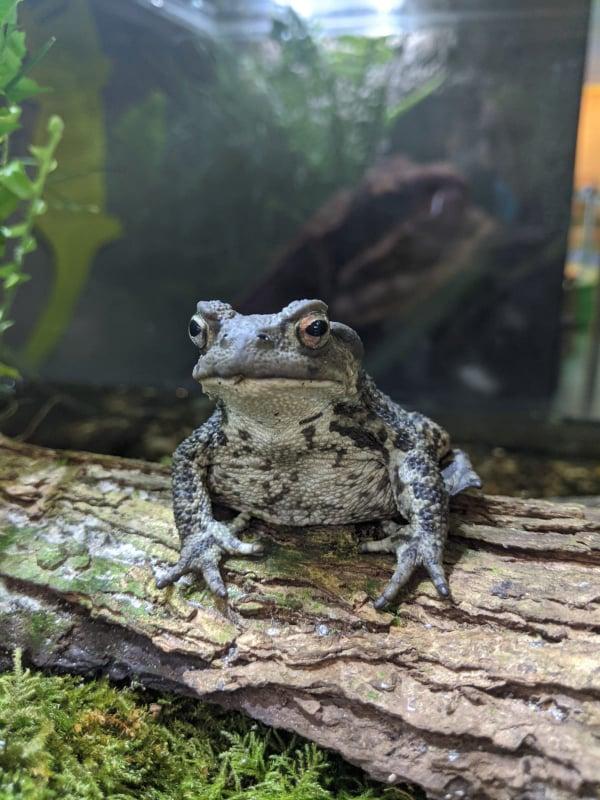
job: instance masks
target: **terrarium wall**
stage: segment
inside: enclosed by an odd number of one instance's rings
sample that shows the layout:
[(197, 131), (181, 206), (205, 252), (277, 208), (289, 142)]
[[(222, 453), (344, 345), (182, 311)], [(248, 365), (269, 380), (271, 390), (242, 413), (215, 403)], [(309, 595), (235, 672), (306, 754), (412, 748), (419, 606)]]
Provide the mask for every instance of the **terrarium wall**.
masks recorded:
[(36, 78), (54, 89), (30, 109), (28, 127), (40, 128), (50, 108), (64, 117), (66, 128), (49, 194), (50, 210), (41, 225), (43, 246), (30, 263), (31, 280), (19, 293), (10, 345), (30, 382), (190, 390), (194, 350), (185, 328), (199, 298), (220, 298), (247, 312), (273, 312), (297, 297), (321, 297), (329, 303), (332, 317), (356, 327), (366, 343), (367, 367), (397, 400), (433, 413), (485, 417), (500, 411), (516, 419), (547, 412), (555, 395), (560, 360), (562, 287), (577, 123), (589, 10), (584, 0), (512, 3), (408, 0), (395, 12), (360, 20), (340, 3), (321, 19), (306, 20), (291, 10), (258, 2), (265, 25), (258, 32), (236, 6), (211, 6), (211, 26), (200, 25), (201, 4), (186, 4), (185, 24), (160, 3), (30, 0), (22, 18), (33, 43), (54, 34), (58, 41), (36, 70)]

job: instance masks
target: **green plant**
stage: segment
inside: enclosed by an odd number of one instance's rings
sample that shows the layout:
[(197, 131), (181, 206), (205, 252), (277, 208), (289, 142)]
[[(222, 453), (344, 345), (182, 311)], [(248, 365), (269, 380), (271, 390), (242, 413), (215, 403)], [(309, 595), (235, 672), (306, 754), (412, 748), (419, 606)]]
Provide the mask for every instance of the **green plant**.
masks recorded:
[[(21, 0), (0, 0), (0, 279), (2, 290), (0, 301), (0, 343), (4, 333), (13, 324), (10, 314), (17, 287), (29, 278), (24, 269), (25, 256), (37, 247), (33, 229), (36, 218), (46, 210), (43, 194), (48, 176), (57, 167), (54, 155), (63, 131), (63, 121), (55, 115), (49, 119), (47, 129), (48, 137), (45, 145), (29, 147), (30, 157), (11, 156), (12, 137), (19, 128), (22, 114), (22, 102), (44, 91), (27, 73), (43, 56), (52, 43), (51, 39), (32, 57), (28, 58), (24, 32), (18, 29), (17, 6)], [(0, 362), (0, 376), (16, 377), (18, 373), (14, 367)]]
[(381, 788), (338, 758), (292, 736), (271, 731), (237, 714), (227, 713), (191, 700), (149, 697), (133, 689), (117, 690), (104, 680), (86, 682), (79, 678), (50, 676), (22, 669), (20, 652), (16, 653), (13, 671), (0, 675), (0, 800), (127, 800), (142, 797), (146, 800), (413, 800), (413, 796), (399, 788)]
[[(38, 0), (23, 7), (21, 17), (33, 48), (43, 45), (49, 20), (61, 46), (36, 68), (36, 77), (53, 88), (53, 92), (40, 95), (36, 100), (37, 113), (31, 131), (32, 139), (37, 143), (45, 141), (47, 123), (53, 114), (58, 113), (67, 123), (60, 145), (60, 174), (51, 177), (46, 190), (47, 212), (36, 222), (36, 230), (43, 238), (52, 272), (44, 305), (28, 327), (26, 341), (18, 348), (18, 357), (29, 374), (36, 372), (55, 348), (67, 329), (77, 302), (87, 282), (96, 256), (103, 247), (120, 237), (122, 232), (119, 220), (111, 214), (106, 201), (108, 174), (105, 168), (108, 151), (107, 130), (112, 115), (110, 108), (105, 109), (105, 88), (111, 71), (109, 59), (103, 51), (92, 0), (66, 3), (62, 0)], [(16, 339), (22, 342), (20, 330)]]

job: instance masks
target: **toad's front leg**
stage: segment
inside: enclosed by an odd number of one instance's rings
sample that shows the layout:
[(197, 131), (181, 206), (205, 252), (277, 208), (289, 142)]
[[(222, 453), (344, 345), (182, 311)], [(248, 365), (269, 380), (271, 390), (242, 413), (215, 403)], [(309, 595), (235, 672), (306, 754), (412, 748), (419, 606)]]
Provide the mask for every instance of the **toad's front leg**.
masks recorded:
[(421, 564), (425, 566), (439, 594), (447, 598), (449, 591), (442, 562), (444, 546), (448, 530), (448, 492), (436, 458), (423, 449), (413, 449), (404, 458), (392, 459), (390, 477), (399, 512), (409, 522), (406, 531), (409, 539), (403, 538), (396, 547), (397, 564), (394, 574), (381, 595), (375, 602), (375, 608), (382, 608), (394, 599), (409, 579), (416, 567)]
[(174, 582), (187, 573), (201, 574), (212, 591), (222, 597), (227, 597), (227, 591), (219, 570), (219, 564), (224, 554), (236, 554), (251, 555), (263, 552), (260, 544), (243, 542), (235, 535), (248, 523), (249, 515), (241, 514), (231, 523), (225, 523), (215, 520), (212, 513), (212, 506), (206, 483), (211, 448), (220, 423), (218, 410), (206, 423), (180, 445), (174, 454), (172, 479), (174, 515), (181, 542), (181, 549), (179, 561), (156, 580), (157, 588), (162, 588)]

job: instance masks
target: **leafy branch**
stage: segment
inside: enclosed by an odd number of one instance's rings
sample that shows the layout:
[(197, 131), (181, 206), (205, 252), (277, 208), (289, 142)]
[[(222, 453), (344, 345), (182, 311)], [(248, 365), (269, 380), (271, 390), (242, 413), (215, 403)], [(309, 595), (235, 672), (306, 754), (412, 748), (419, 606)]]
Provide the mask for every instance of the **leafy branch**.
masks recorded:
[[(24, 33), (18, 29), (17, 7), (21, 0), (0, 0), (0, 288), (0, 344), (6, 330), (14, 324), (9, 317), (18, 287), (31, 277), (24, 271), (25, 257), (37, 247), (33, 231), (36, 218), (45, 212), (46, 206), (43, 196), (48, 176), (56, 167), (55, 153), (62, 136), (64, 122), (55, 115), (48, 122), (48, 137), (45, 145), (29, 147), (30, 157), (10, 157), (11, 138), (20, 127), (23, 102), (45, 90), (26, 74), (46, 53), (53, 42), (52, 38), (36, 53), (28, 58)], [(18, 371), (13, 367), (0, 362), (0, 377), (18, 377)]]

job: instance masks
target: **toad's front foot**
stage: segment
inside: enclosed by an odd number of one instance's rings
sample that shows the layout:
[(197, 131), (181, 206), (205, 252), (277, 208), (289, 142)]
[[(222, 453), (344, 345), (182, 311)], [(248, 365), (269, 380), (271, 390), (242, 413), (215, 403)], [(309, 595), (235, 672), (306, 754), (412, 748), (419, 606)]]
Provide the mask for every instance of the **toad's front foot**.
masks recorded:
[(234, 555), (256, 555), (262, 553), (263, 549), (260, 544), (242, 542), (231, 529), (240, 529), (235, 520), (230, 526), (215, 520), (208, 524), (202, 532), (188, 536), (182, 546), (179, 561), (156, 580), (157, 587), (162, 588), (176, 581), (185, 574), (192, 573), (201, 574), (212, 592), (223, 598), (227, 597), (227, 591), (219, 570), (220, 561), (225, 554)]
[(398, 526), (396, 532), (381, 540), (365, 542), (361, 547), (362, 552), (395, 552), (397, 557), (397, 565), (393, 575), (380, 596), (374, 602), (374, 608), (379, 609), (383, 608), (394, 600), (408, 581), (416, 568), (420, 565), (424, 565), (439, 595), (444, 598), (448, 597), (450, 593), (442, 562), (442, 548), (437, 546), (437, 541), (421, 541), (415, 537), (406, 539), (406, 533), (402, 537), (402, 531), (407, 532), (407, 526)]

